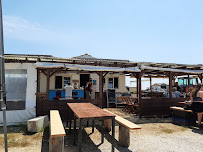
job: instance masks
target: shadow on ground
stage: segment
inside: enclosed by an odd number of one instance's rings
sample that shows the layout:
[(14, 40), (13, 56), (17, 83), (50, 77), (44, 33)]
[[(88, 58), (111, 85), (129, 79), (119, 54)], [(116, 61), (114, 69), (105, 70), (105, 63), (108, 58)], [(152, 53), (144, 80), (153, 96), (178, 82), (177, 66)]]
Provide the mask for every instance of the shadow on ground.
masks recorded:
[[(127, 148), (129, 147), (122, 147), (118, 145), (118, 142), (115, 138), (114, 141), (110, 133), (106, 132), (105, 133), (104, 138), (107, 139), (103, 142), (105, 143), (101, 143), (101, 132), (103, 131), (101, 125), (99, 121), (98, 121), (95, 126), (95, 132), (93, 133), (91, 133), (92, 128), (90, 127), (86, 127), (82, 132), (82, 151), (85, 152), (103, 152), (99, 149), (104, 149), (105, 146), (108, 145), (109, 149), (103, 150), (106, 151), (111, 151), (111, 146), (112, 142), (115, 142), (115, 149), (116, 149), (121, 152), (133, 152)], [(69, 134), (69, 129), (66, 129), (66, 135), (64, 139), (64, 151), (72, 152), (76, 152), (78, 151), (77, 144), (78, 131), (78, 127), (77, 126), (76, 133), (75, 135), (72, 129), (71, 134)], [(49, 129), (48, 129), (44, 131), (42, 142), (42, 146), (41, 151), (44, 152), (48, 152), (49, 150)], [(76, 136), (76, 146), (74, 146), (74, 140)], [(90, 137), (90, 136), (94, 136), (95, 137)], [(101, 145), (102, 147), (102, 148), (100, 147)]]

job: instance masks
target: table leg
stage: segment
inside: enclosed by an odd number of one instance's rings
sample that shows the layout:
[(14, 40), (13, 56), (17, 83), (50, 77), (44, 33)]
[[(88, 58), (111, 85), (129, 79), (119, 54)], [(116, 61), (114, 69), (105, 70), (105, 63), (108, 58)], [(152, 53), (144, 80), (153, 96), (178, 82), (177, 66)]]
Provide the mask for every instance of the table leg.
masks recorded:
[(68, 127), (68, 123), (70, 118), (69, 119), (69, 114), (70, 108), (68, 106), (67, 116), (67, 120), (66, 127)]
[(71, 134), (71, 130), (72, 120), (70, 118), (69, 125), (69, 134)]
[(76, 117), (74, 113), (74, 143), (72, 144), (76, 145)]
[(87, 127), (89, 127), (89, 120), (87, 120)]
[(101, 129), (102, 127), (101, 134), (101, 143), (104, 143), (104, 120), (102, 120), (102, 122)]
[(92, 120), (92, 133), (94, 133), (95, 121), (96, 120)]
[(81, 152), (82, 136), (82, 121), (83, 120), (79, 119), (79, 127), (78, 140), (78, 146), (79, 152)]
[(112, 135), (113, 139), (112, 144), (112, 152), (114, 152), (115, 148), (114, 150), (115, 144), (115, 118), (116, 117), (112, 118)]

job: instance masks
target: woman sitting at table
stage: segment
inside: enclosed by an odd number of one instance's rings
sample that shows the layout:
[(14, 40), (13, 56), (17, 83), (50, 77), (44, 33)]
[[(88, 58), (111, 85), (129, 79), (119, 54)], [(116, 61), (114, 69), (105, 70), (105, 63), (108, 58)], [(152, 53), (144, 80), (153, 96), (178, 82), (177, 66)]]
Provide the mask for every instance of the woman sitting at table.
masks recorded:
[(201, 122), (203, 114), (203, 84), (198, 84), (197, 86), (193, 91), (191, 95), (191, 99), (192, 103), (191, 107), (192, 111), (197, 113), (198, 122), (198, 126), (201, 126)]

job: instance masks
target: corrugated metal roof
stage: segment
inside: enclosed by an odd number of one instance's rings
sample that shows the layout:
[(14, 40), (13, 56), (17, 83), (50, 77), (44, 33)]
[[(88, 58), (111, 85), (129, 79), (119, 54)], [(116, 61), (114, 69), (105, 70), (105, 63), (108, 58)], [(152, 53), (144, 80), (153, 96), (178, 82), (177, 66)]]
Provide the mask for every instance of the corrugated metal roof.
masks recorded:
[(106, 59), (94, 58), (95, 57), (89, 58), (85, 58), (85, 56), (87, 57), (90, 55), (86, 54), (82, 56), (84, 57), (80, 58), (81, 56), (71, 58), (67, 58), (55, 57), (51, 55), (37, 55), (9, 54), (5, 54), (5, 60), (7, 63), (10, 62), (43, 62), (62, 63), (75, 64), (90, 65), (94, 65), (112, 67), (122, 67), (120, 68), (127, 67), (147, 67), (149, 68), (145, 68), (149, 71), (151, 70), (152, 71), (160, 70), (156, 68), (162, 68), (161, 72), (162, 70), (163, 72), (165, 68), (167, 72), (170, 67), (171, 70), (174, 69), (174, 72), (177, 71), (181, 72), (181, 69), (188, 70), (194, 70), (194, 72), (197, 72), (199, 69), (199, 72), (197, 74), (201, 73), (203, 69), (203, 65), (201, 64), (192, 65), (190, 64), (183, 64), (167, 63), (163, 63), (143, 62), (134, 62), (127, 60)]

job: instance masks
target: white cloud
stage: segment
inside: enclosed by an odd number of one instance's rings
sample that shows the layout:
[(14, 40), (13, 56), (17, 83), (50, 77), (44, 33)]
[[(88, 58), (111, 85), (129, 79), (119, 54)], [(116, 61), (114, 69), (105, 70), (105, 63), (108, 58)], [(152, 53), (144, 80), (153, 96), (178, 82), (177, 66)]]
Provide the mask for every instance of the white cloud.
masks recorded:
[(57, 41), (57, 42), (66, 44), (68, 42), (77, 42), (81, 37), (81, 35), (77, 33), (65, 34), (61, 31), (62, 32), (57, 32), (56, 30), (52, 30), (47, 27), (43, 27), (40, 23), (34, 22), (29, 21), (23, 18), (19, 17), (5, 15), (3, 16), (4, 32), (4, 36), (7, 38), (17, 39), (22, 40), (34, 42), (43, 43), (53, 43)]

